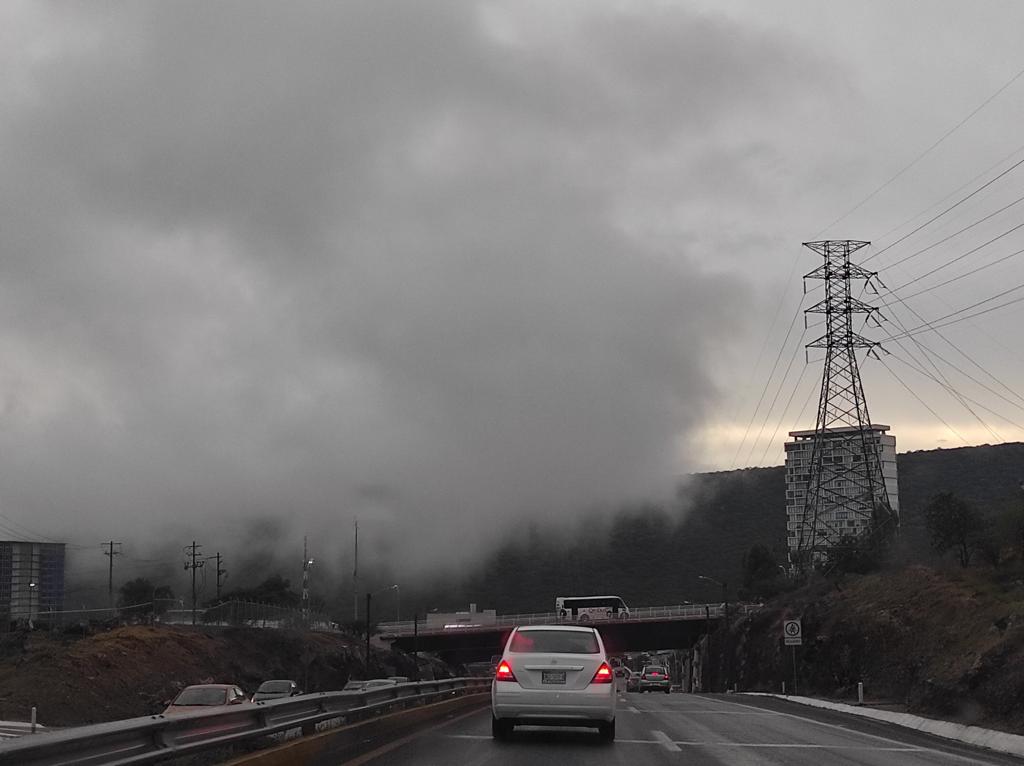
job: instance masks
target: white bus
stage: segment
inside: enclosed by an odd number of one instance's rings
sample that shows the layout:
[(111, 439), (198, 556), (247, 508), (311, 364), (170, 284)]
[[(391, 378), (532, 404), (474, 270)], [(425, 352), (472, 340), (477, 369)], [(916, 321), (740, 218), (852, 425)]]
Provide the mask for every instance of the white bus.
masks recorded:
[(584, 597), (556, 597), (555, 602), (555, 611), (559, 620), (584, 622), (595, 620), (625, 619), (629, 617), (629, 609), (620, 596), (586, 596)]

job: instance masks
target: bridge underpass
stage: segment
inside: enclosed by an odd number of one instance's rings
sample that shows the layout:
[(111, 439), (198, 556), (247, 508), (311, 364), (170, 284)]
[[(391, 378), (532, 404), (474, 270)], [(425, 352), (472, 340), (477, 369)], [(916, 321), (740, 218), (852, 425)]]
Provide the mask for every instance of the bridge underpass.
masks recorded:
[[(415, 625), (410, 621), (401, 623), (383, 623), (378, 626), (380, 637), (397, 648), (410, 653), (415, 650), (434, 653), (446, 661), (455, 664), (487, 661), (492, 655), (500, 653), (508, 634), (516, 626), (563, 624), (587, 625), (598, 628), (610, 654), (665, 649), (685, 650), (692, 646), (725, 616), (726, 604), (688, 605), (662, 607), (643, 607), (632, 610), (628, 619), (614, 619), (591, 622), (570, 622), (559, 620), (554, 613), (546, 613), (500, 616), (491, 624), (431, 626)], [(728, 605), (729, 615), (745, 614), (757, 610), (760, 606), (745, 604)]]
[[(709, 627), (706, 618), (684, 620), (644, 621), (603, 621), (584, 624), (598, 629), (609, 653), (615, 654), (663, 649), (688, 649), (721, 619), (713, 615)], [(488, 626), (477, 628), (456, 630), (412, 636), (383, 637), (395, 647), (409, 653), (415, 650), (434, 653), (453, 665), (486, 661), (495, 654), (499, 654), (513, 626)]]

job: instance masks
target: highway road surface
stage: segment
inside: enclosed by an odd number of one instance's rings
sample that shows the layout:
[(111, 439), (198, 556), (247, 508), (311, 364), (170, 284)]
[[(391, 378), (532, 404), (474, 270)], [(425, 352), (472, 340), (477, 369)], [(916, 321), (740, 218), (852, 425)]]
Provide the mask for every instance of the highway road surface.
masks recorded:
[(494, 742), (490, 735), (490, 708), (460, 716), (422, 733), (392, 743), (349, 762), (352, 766), (367, 764), (382, 766), (474, 766), (514, 764), (562, 766), (612, 764), (623, 766), (659, 766), (665, 764), (748, 766), (904, 766), (986, 764), (1020, 764), (1024, 761), (847, 714), (819, 710), (776, 699), (728, 695), (650, 694), (620, 694), (617, 716), (617, 738), (614, 744), (599, 743), (596, 730), (517, 728), (509, 742)]

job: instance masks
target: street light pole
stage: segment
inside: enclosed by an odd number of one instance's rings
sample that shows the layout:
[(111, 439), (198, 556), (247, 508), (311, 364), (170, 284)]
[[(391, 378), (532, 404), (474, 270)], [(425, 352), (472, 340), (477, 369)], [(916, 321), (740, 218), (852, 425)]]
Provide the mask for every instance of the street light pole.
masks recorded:
[(367, 673), (369, 675), (370, 657), (370, 643), (371, 621), (371, 602), (372, 594), (368, 592), (366, 595), (366, 626), (365, 649), (365, 661)]
[(367, 592), (365, 609), (366, 619), (365, 654), (367, 671), (369, 670), (370, 658), (371, 615), (371, 610), (372, 596), (381, 593), (391, 590), (396, 590), (396, 600), (399, 586), (395, 584), (374, 592)]
[(413, 630), (413, 656), (415, 668), (415, 681), (420, 681), (420, 675), (418, 657), (418, 612), (414, 611)]
[(698, 579), (719, 585), (722, 589), (724, 618), (724, 634), (722, 640), (722, 648), (726, 666), (725, 671), (725, 691), (728, 691), (731, 681), (731, 657), (729, 653), (728, 639), (729, 635), (729, 613), (728, 604), (727, 583), (708, 576), (699, 575)]

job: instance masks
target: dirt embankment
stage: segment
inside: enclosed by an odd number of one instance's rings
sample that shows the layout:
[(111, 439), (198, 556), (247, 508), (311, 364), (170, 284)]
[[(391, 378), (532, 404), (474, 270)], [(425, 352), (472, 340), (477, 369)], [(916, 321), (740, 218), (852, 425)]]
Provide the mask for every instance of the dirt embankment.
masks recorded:
[(863, 680), (867, 699), (904, 704), (907, 711), (1017, 732), (1024, 732), (1024, 582), (1004, 576), (1002, 585), (989, 573), (943, 572), (916, 565), (894, 572), (846, 578), (838, 588), (823, 581), (777, 599), (764, 611), (733, 623), (730, 639), (733, 678), (743, 690), (779, 691), (784, 679), (792, 689), (791, 651), (782, 642), (782, 621), (791, 617), (802, 617), (804, 645), (796, 650), (798, 692), (841, 699), (856, 699), (856, 683)]
[(40, 632), (7, 635), (0, 643), (0, 720), (26, 720), (32, 705), (37, 705), (41, 724), (55, 726), (67, 726), (115, 720), (155, 713), (184, 686), (196, 683), (236, 683), (250, 693), (263, 681), (272, 678), (292, 678), (309, 691), (340, 689), (349, 679), (395, 675), (413, 676), (413, 661), (408, 655), (375, 650), (369, 670), (365, 667), (360, 641), (332, 634), (235, 628), (213, 632), (164, 626), (128, 626), (80, 638), (56, 637)]

